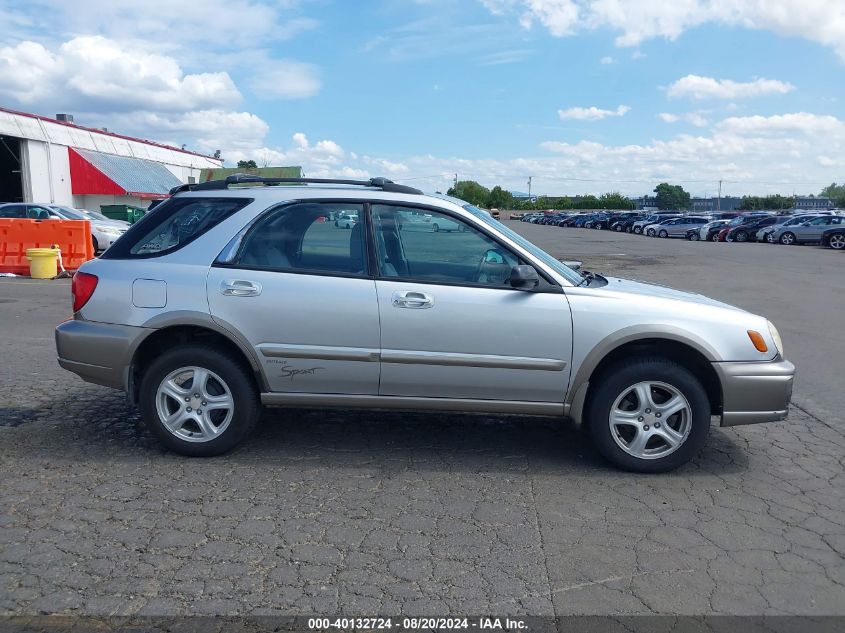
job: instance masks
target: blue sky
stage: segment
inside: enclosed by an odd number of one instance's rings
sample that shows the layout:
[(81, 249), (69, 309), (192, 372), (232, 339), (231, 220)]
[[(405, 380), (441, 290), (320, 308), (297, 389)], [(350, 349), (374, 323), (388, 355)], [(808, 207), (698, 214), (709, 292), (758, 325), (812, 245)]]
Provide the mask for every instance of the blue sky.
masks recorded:
[(817, 192), (826, 183), (845, 180), (845, 4), (839, 0), (685, 0), (677, 2), (638, 0), (381, 0), (346, 2), (323, 0), (209, 0), (202, 4), (163, 0), (87, 1), (73, 5), (55, 0), (9, 0), (0, 9), (0, 105), (49, 115), (72, 111), (79, 122), (209, 152), (219, 148), (230, 162), (249, 157), (266, 164), (302, 164), (308, 175), (350, 177), (383, 175), (431, 189), (444, 189), (453, 175), (522, 190), (531, 175), (535, 191), (557, 195), (619, 190), (629, 194), (647, 193), (661, 180), (676, 181), (695, 194), (713, 193), (723, 179), (723, 194)]

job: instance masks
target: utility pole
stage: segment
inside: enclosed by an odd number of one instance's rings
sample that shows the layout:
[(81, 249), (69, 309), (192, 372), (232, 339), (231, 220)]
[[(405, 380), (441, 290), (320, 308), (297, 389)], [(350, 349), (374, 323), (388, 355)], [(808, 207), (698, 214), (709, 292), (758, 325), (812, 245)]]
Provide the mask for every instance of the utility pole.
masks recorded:
[(531, 193), (532, 177), (530, 176), (529, 175), (527, 183), (528, 187), (528, 198), (530, 202), (531, 197)]
[(454, 175), (454, 188), (457, 189), (458, 178), (458, 174), (456, 172)]
[(719, 180), (718, 198), (717, 201), (717, 211), (718, 213), (721, 209), (721, 194), (722, 180)]

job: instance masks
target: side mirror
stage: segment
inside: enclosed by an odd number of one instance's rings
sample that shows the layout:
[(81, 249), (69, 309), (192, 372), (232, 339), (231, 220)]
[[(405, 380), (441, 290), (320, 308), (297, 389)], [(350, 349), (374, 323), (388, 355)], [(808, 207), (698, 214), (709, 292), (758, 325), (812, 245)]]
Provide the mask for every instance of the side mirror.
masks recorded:
[(534, 288), (538, 285), (540, 280), (537, 272), (533, 266), (527, 265), (519, 265), (512, 268), (509, 282), (512, 287), (519, 290), (530, 290)]

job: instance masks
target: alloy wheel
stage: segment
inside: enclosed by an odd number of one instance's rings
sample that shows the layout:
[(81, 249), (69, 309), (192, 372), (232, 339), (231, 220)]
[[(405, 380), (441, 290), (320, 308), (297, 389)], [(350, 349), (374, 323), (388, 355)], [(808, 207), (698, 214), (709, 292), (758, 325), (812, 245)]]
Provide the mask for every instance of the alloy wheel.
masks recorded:
[(839, 233), (831, 236), (829, 243), (830, 248), (837, 250), (841, 250), (845, 249), (845, 234)]
[(618, 446), (629, 455), (641, 459), (655, 459), (662, 458), (678, 450), (685, 443), (692, 427), (692, 412), (690, 404), (679, 390), (668, 383), (653, 381), (643, 381), (627, 387), (615, 400), (611, 408), (608, 420), (612, 437)]
[(234, 398), (228, 385), (215, 373), (197, 366), (189, 366), (177, 369), (169, 373), (161, 382), (156, 393), (156, 410), (163, 425), (170, 433), (182, 440), (193, 442), (208, 442), (220, 436), (230, 424), (234, 413)]

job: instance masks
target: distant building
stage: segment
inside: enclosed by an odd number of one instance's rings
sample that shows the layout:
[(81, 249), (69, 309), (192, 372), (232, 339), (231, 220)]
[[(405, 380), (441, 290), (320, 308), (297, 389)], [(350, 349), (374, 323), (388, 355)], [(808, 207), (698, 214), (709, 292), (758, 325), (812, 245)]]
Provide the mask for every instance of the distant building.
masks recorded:
[(656, 197), (654, 196), (645, 195), (635, 198), (631, 198), (636, 210), (652, 211), (653, 210), (658, 210)]
[(811, 196), (796, 196), (794, 206), (796, 210), (826, 210), (835, 208), (835, 204), (834, 201), (827, 197), (821, 196)]
[(224, 179), (228, 176), (238, 173), (243, 173), (260, 176), (268, 178), (302, 178), (302, 166), (289, 166), (287, 167), (233, 168), (221, 168), (203, 169), (201, 173), (199, 182), (205, 182), (211, 180), (220, 180)]
[(106, 204), (127, 204), (146, 208), (152, 200), (165, 198), (172, 187), (197, 182), (203, 169), (222, 167), (222, 159), (158, 143), (74, 124), (72, 115), (58, 115), (54, 118), (0, 108), (0, 202), (20, 202), (53, 203), (95, 210)]
[(537, 198), (537, 194), (533, 194), (529, 195), (528, 193), (524, 192), (513, 191), (509, 191), (515, 200), (529, 200), (532, 202), (536, 202)]
[(691, 199), (691, 210), (696, 212), (734, 211), (738, 209), (742, 203), (742, 197), (731, 197), (727, 196), (719, 198), (718, 197), (694, 198)]

